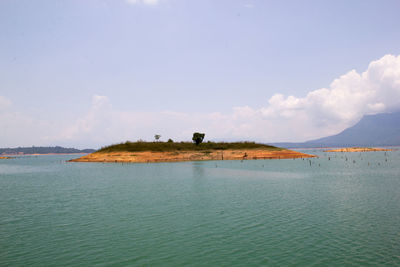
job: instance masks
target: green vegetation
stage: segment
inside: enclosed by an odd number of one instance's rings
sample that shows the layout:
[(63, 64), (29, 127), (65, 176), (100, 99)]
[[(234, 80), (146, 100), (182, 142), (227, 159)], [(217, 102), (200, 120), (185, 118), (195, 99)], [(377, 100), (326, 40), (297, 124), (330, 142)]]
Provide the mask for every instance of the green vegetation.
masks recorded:
[(205, 136), (205, 135), (206, 134), (202, 133), (195, 132), (194, 134), (193, 132), (193, 135), (192, 139), (194, 143), (195, 141), (196, 145), (198, 145), (203, 142), (203, 140)]
[(225, 150), (230, 149), (234, 150), (247, 149), (254, 149), (277, 150), (283, 150), (273, 146), (251, 142), (234, 142), (230, 143), (222, 142), (215, 142), (199, 143), (197, 146), (195, 143), (185, 142), (146, 142), (142, 141), (134, 142), (127, 141), (127, 142), (104, 147), (96, 152), (116, 152), (125, 151), (129, 152), (148, 151), (160, 152), (169, 151), (201, 151), (208, 150), (206, 151), (217, 150)]

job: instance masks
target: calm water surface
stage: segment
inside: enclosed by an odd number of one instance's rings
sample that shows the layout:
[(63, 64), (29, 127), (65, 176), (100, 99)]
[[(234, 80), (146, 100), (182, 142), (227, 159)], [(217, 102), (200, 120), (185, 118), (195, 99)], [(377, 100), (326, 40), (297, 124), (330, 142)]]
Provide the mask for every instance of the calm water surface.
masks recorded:
[(400, 151), (359, 153), (328, 153), (306, 150), (320, 156), (316, 159), (194, 162), (141, 164), (65, 163), (75, 156), (42, 156), (0, 160), (0, 266), (6, 266), (181, 266), (304, 266), (353, 266), (400, 265)]

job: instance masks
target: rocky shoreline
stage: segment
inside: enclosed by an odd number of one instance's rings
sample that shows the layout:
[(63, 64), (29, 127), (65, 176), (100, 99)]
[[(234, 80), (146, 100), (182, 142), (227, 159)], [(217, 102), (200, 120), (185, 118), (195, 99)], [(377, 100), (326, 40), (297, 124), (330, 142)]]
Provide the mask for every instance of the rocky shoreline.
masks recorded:
[(152, 151), (134, 152), (97, 152), (89, 154), (79, 158), (70, 160), (69, 162), (96, 162), (139, 163), (162, 162), (200, 161), (217, 160), (246, 160), (269, 159), (282, 159), (305, 158), (316, 157), (313, 155), (307, 154), (291, 150), (270, 150), (256, 149), (252, 150), (248, 149), (249, 150), (222, 150), (188, 151), (150, 152)]

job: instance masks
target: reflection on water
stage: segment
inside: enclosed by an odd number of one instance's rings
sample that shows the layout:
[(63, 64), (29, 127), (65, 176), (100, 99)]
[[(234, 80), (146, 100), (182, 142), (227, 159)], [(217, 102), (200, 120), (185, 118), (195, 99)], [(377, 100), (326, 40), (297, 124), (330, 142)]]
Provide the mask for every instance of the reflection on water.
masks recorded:
[(190, 163), (192, 164), (193, 174), (193, 178), (204, 178), (205, 167), (205, 163), (202, 161), (197, 161)]

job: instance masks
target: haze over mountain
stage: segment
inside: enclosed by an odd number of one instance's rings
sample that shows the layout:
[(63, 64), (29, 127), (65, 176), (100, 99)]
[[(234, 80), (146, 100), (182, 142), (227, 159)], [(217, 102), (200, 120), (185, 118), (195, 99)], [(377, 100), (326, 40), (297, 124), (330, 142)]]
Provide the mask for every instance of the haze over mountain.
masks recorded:
[(355, 125), (346, 129), (338, 134), (314, 140), (312, 140), (302, 143), (276, 143), (275, 145), (287, 147), (318, 147), (341, 146), (383, 146), (400, 145), (400, 112), (393, 113), (384, 113), (373, 115), (366, 115)]
[(91, 153), (95, 151), (94, 149), (82, 149), (82, 150), (74, 148), (66, 148), (58, 146), (52, 147), (39, 147), (31, 146), (33, 147), (29, 147), (7, 148), (0, 148), (0, 154), (7, 154), (9, 155), (22, 153), (23, 154), (60, 154), (79, 153)]

